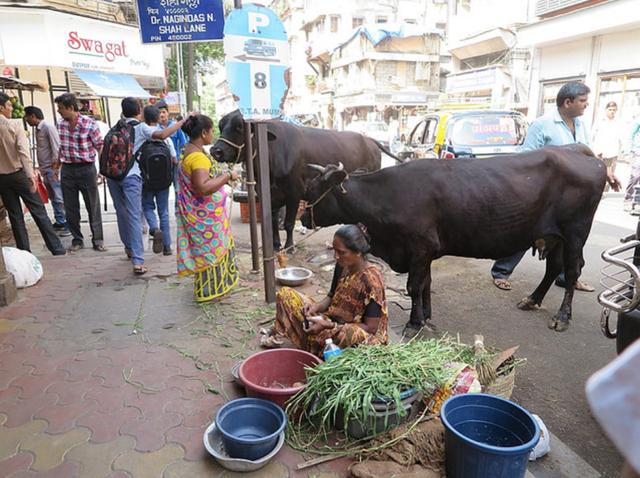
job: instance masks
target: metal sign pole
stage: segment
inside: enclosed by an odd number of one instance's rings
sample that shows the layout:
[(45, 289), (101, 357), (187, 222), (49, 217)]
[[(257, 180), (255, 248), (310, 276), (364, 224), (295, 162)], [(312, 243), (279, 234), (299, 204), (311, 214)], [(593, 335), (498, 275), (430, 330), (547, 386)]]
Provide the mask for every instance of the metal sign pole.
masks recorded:
[(264, 273), (265, 299), (267, 303), (271, 303), (275, 302), (275, 272), (271, 206), (270, 181), (267, 129), (267, 125), (262, 122), (255, 123), (258, 149), (258, 167), (259, 179), (258, 184), (262, 218), (261, 228), (262, 236), (263, 266)]
[(245, 122), (245, 152), (247, 180), (246, 181), (247, 188), (250, 223), (251, 252), (252, 254), (252, 268), (251, 273), (256, 274), (260, 271), (259, 249), (257, 225), (256, 194), (255, 187), (256, 183), (255, 178), (253, 155), (252, 132), (252, 122)]

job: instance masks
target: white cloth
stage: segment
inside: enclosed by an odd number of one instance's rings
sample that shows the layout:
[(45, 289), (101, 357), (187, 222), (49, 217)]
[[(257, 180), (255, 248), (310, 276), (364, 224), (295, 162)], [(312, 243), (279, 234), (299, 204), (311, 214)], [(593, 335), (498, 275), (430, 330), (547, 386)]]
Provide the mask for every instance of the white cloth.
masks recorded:
[(640, 474), (640, 340), (637, 340), (613, 361), (590, 377), (586, 385), (586, 395), (594, 415), (606, 433), (636, 472)]
[(602, 154), (602, 158), (612, 158), (618, 156), (622, 141), (623, 125), (616, 119), (610, 120), (605, 117), (596, 126), (593, 131), (593, 152), (597, 155)]
[(3, 255), (7, 271), (13, 275), (17, 288), (22, 288), (29, 287), (36, 284), (43, 277), (43, 268), (38, 258), (29, 252), (12, 247), (2, 246)]

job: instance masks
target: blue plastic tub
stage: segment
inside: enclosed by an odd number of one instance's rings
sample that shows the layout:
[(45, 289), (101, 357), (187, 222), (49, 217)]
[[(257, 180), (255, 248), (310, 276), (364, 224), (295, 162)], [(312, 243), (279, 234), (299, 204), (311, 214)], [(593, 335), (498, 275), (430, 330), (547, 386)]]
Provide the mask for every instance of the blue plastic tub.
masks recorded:
[(442, 406), (441, 417), (445, 430), (446, 469), (448, 478), (521, 478), (525, 476), (529, 453), (540, 439), (540, 430), (536, 421), (529, 412), (514, 403), (496, 396), (484, 394), (464, 394), (451, 397)]
[(286, 417), (284, 412), (280, 407), (269, 401), (255, 398), (243, 398), (228, 402), (217, 412), (215, 422), (222, 435), (222, 439), (225, 450), (230, 457), (251, 460), (257, 460), (267, 455), (275, 448), (279, 437), (286, 425)]

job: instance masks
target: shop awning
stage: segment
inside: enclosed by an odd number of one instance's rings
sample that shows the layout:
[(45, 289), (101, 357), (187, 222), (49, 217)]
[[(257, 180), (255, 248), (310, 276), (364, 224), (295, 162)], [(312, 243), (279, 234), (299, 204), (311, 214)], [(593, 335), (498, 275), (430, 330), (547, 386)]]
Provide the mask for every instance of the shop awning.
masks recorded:
[(122, 98), (126, 97), (143, 98), (148, 98), (152, 97), (132, 76), (125, 74), (108, 73), (96, 71), (89, 71), (75, 70), (74, 74), (78, 76), (97, 96)]

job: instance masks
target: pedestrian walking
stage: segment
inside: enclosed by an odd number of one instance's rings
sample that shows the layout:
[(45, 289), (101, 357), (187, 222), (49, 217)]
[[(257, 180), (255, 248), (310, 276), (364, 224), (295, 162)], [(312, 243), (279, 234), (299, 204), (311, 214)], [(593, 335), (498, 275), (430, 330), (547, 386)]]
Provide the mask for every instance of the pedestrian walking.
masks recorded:
[[(181, 123), (173, 126), (173, 131), (169, 129), (161, 131), (151, 127), (140, 121), (141, 110), (139, 101), (134, 98), (129, 97), (123, 99), (121, 103), (122, 111), (122, 119), (110, 130), (105, 147), (105, 153), (108, 157), (113, 137), (118, 136), (119, 140), (113, 139), (114, 143), (125, 144), (124, 149), (131, 152), (125, 159), (127, 163), (123, 170), (123, 179), (115, 179), (107, 177), (107, 184), (115, 207), (119, 234), (127, 255), (133, 263), (133, 272), (138, 275), (143, 275), (148, 271), (144, 259), (144, 250), (142, 226), (142, 190), (143, 182), (139, 164), (135, 159), (138, 151), (147, 139), (159, 139), (163, 140), (169, 137), (171, 133), (181, 126)], [(133, 145), (128, 143), (133, 138)], [(105, 159), (101, 158), (101, 166)], [(113, 151), (118, 152), (117, 148)]]
[(33, 218), (45, 242), (46, 246), (53, 255), (64, 255), (66, 252), (54, 230), (43, 203), (37, 192), (37, 184), (29, 153), (29, 144), (24, 130), (19, 122), (9, 122), (13, 108), (8, 94), (0, 92), (0, 196), (9, 216), (14, 238), (18, 249), (30, 251), (30, 245), (22, 208), (21, 199), (27, 207)]
[(93, 249), (99, 252), (106, 251), (103, 241), (103, 231), (97, 182), (97, 174), (95, 166), (96, 157), (100, 152), (103, 145), (103, 139), (96, 123), (92, 118), (80, 114), (76, 97), (70, 93), (65, 93), (55, 98), (58, 111), (62, 119), (58, 125), (58, 131), (60, 138), (59, 160), (61, 164), (60, 180), (68, 227), (73, 237), (70, 251), (76, 251), (84, 247), (84, 237), (81, 230), (79, 193), (83, 198), (84, 204), (89, 216), (89, 224), (91, 229)]
[[(181, 159), (184, 146), (188, 143), (187, 135), (180, 128), (170, 137), (173, 144), (178, 162)], [(161, 129), (170, 128), (176, 121), (171, 120), (169, 114), (168, 105), (163, 99), (154, 104), (159, 108), (160, 112), (159, 124)], [(177, 195), (178, 187), (178, 170), (177, 163), (174, 172), (174, 181), (173, 179), (174, 190)]]
[[(615, 171), (617, 161), (622, 141), (622, 125), (616, 116), (618, 109), (616, 101), (611, 101), (606, 104), (605, 111), (605, 117), (600, 120), (596, 125), (593, 132), (593, 151), (598, 157), (604, 161), (609, 171), (613, 174)], [(610, 187), (607, 183), (604, 191), (609, 191)]]
[(638, 117), (632, 127), (627, 142), (626, 149), (631, 157), (631, 171), (629, 180), (625, 190), (624, 207), (626, 211), (634, 212), (635, 201), (640, 202), (640, 198), (636, 200), (634, 191), (636, 186), (640, 183), (640, 117)]
[(44, 120), (44, 115), (40, 108), (28, 105), (25, 109), (25, 121), (36, 130), (35, 135), (37, 152), (38, 168), (46, 189), (53, 208), (55, 221), (53, 225), (54, 230), (59, 231), (61, 236), (71, 236), (66, 223), (66, 217), (62, 193), (59, 176), (59, 168), (54, 168), (58, 158), (60, 145), (59, 135), (55, 126)]
[[(589, 145), (589, 135), (586, 127), (581, 118), (588, 105), (589, 87), (582, 83), (574, 81), (567, 83), (560, 88), (556, 98), (556, 109), (536, 119), (529, 127), (523, 146), (523, 151), (528, 151), (542, 148), (546, 146), (556, 146), (579, 143)], [(508, 279), (527, 251), (521, 251), (509, 257), (499, 259), (495, 261), (491, 269), (491, 273), (494, 285), (503, 290), (511, 290), (512, 287)], [(578, 280), (575, 284), (575, 289), (580, 291), (591, 292), (595, 290), (592, 286)], [(620, 183), (612, 173), (608, 171), (607, 180), (616, 191), (620, 189)], [(554, 283), (561, 287), (566, 287), (563, 270)]]
[(177, 250), (177, 267), (179, 275), (195, 275), (194, 290), (196, 301), (202, 302), (221, 297), (230, 291), (237, 283), (239, 279), (235, 256), (233, 239), (227, 214), (226, 203), (227, 195), (223, 187), (238, 177), (236, 171), (223, 172), (218, 164), (204, 152), (204, 147), (213, 142), (213, 121), (205, 115), (189, 116), (182, 129), (191, 139), (184, 149), (184, 157), (179, 164), (179, 190), (176, 215), (178, 229)]
[[(152, 249), (154, 253), (162, 253), (166, 255), (172, 255), (171, 243), (169, 207), (169, 190), (173, 180), (173, 174), (177, 164), (176, 152), (172, 140), (168, 138), (163, 141), (151, 139), (146, 140), (139, 149), (137, 159), (143, 173), (142, 207), (145, 218), (149, 226), (149, 233), (153, 238), (153, 244)], [(143, 111), (145, 124), (156, 130), (160, 130), (158, 123), (160, 116), (160, 109), (156, 106), (146, 106)]]

